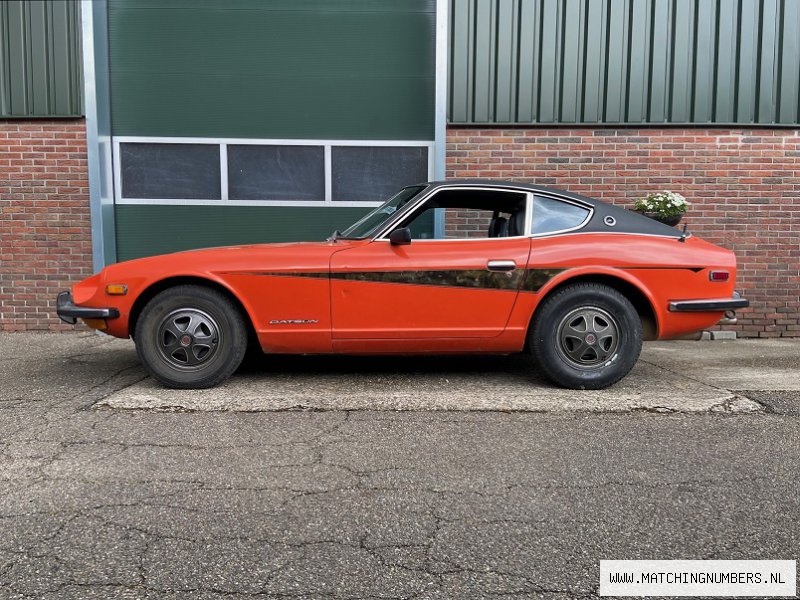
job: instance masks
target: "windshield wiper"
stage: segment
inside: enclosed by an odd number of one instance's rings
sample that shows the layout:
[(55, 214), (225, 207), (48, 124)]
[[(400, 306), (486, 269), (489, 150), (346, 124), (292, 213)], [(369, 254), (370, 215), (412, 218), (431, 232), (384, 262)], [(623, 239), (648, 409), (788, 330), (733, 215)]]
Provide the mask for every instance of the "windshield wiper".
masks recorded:
[(337, 229), (328, 237), (326, 241), (333, 242), (335, 243), (341, 236), (341, 232)]

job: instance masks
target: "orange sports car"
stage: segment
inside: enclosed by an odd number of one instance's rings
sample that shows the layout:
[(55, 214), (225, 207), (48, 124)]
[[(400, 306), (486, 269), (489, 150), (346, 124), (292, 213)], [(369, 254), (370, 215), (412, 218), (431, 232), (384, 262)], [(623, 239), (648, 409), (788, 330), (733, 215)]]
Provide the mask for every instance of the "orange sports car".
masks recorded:
[(220, 383), (236, 371), (249, 347), (268, 353), (412, 354), (417, 353), (528, 353), (555, 384), (571, 388), (598, 389), (618, 382), (637, 362), (643, 340), (672, 338), (707, 328), (749, 303), (735, 292), (736, 259), (732, 252), (625, 209), (571, 193), (519, 183), (450, 180), (407, 187), (347, 229), (322, 242), (265, 244), (204, 249), (151, 257), (111, 265), (57, 296), (57, 313), (70, 324), (79, 318), (91, 327), (117, 337), (134, 339), (139, 357), (150, 374), (164, 385), (179, 388), (204, 388)]

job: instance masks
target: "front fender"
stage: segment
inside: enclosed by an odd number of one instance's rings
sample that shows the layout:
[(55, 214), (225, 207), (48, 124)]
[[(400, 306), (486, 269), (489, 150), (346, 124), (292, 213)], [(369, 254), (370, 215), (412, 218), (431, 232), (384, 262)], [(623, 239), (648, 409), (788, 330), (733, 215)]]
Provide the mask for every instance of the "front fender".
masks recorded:
[[(116, 337), (127, 338), (132, 334), (132, 317), (140, 311), (146, 301), (157, 292), (171, 285), (192, 284), (208, 285), (225, 291), (238, 301), (252, 323), (253, 311), (249, 301), (220, 276), (209, 271), (180, 270), (175, 272), (154, 274), (132, 267), (131, 263), (120, 263), (125, 269), (117, 269), (118, 265), (111, 265), (98, 274), (75, 285), (72, 290), (78, 304), (85, 306), (105, 306), (117, 309), (119, 316), (108, 321), (107, 333)], [(124, 295), (108, 295), (105, 286), (116, 283), (127, 285), (128, 293)]]

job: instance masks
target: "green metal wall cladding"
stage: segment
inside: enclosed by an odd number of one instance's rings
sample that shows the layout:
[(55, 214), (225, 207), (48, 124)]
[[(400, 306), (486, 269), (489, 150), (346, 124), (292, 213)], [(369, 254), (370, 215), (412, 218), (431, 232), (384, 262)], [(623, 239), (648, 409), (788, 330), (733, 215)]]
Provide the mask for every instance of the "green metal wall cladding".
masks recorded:
[(322, 241), (332, 234), (335, 229), (343, 230), (370, 211), (372, 207), (292, 207), (234, 206), (116, 205), (118, 261), (170, 252), (205, 247), (252, 243), (302, 241)]
[(76, 117), (82, 115), (81, 44), (80, 4), (76, 1), (24, 0), (2, 0), (0, 4), (0, 118), (61, 117)]
[(800, 80), (800, 0), (451, 0), (451, 21), (449, 122), (459, 124), (797, 124), (800, 107), (798, 84)]
[(112, 120), (114, 135), (337, 139), (399, 139), (432, 140), (434, 131), (435, 41), (435, 0), (113, 0), (108, 0)]
[[(435, 0), (229, 0), (109, 0), (115, 133), (135, 135), (194, 135), (260, 137), (397, 137), (432, 138)], [(453, 123), (634, 124), (798, 124), (800, 120), (800, 0), (451, 0), (449, 121)], [(72, 0), (5, 0), (0, 3), (0, 117), (81, 116), (80, 2)], [(358, 124), (347, 113), (361, 114)]]

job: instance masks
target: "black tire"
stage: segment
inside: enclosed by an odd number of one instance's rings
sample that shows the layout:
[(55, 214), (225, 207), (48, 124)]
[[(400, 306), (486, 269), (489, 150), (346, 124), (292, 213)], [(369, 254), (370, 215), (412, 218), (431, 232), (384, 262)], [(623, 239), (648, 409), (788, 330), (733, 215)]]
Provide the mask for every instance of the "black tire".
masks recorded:
[(240, 365), (248, 347), (248, 336), (243, 316), (237, 306), (223, 294), (207, 287), (192, 285), (180, 285), (161, 292), (146, 304), (137, 322), (134, 336), (138, 356), (151, 376), (167, 387), (185, 389), (199, 389), (213, 387), (231, 376)]
[(612, 385), (627, 375), (637, 361), (642, 347), (642, 323), (634, 307), (624, 295), (611, 287), (594, 283), (578, 283), (567, 286), (545, 299), (535, 316), (529, 338), (531, 352), (548, 379), (560, 386), (573, 389), (601, 389)]

